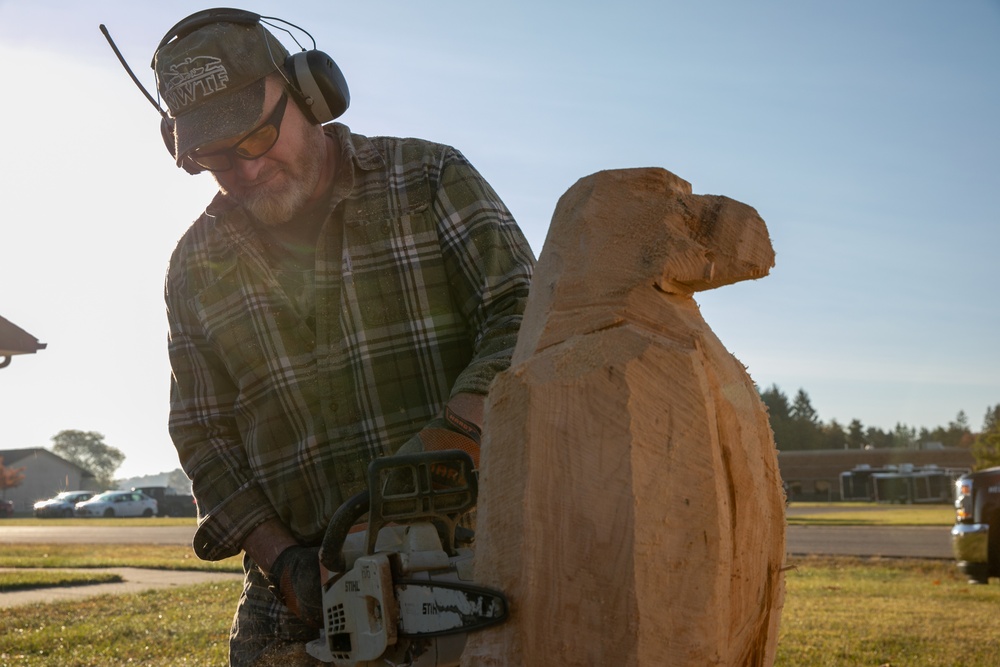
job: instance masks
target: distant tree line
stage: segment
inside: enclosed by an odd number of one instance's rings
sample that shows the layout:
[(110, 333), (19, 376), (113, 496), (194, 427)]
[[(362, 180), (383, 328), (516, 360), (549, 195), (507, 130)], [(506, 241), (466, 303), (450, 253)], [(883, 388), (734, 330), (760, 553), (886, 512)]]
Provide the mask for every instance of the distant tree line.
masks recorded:
[(826, 423), (821, 420), (806, 391), (800, 388), (791, 401), (775, 384), (759, 393), (768, 410), (770, 423), (778, 451), (831, 449), (916, 448), (925, 443), (938, 442), (947, 447), (971, 448), (979, 469), (1000, 465), (1000, 404), (987, 408), (981, 432), (973, 432), (965, 412), (960, 410), (955, 419), (944, 426), (917, 429), (898, 422), (892, 430), (885, 430), (875, 427), (867, 427), (857, 418), (844, 425), (833, 419)]

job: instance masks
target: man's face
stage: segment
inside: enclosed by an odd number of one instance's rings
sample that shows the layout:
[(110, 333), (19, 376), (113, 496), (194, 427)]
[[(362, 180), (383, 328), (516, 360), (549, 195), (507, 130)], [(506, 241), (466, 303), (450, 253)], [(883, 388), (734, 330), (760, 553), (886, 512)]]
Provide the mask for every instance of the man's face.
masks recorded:
[[(286, 223), (305, 207), (318, 192), (324, 165), (323, 134), (320, 127), (309, 122), (292, 99), (288, 101), (279, 128), (279, 136), (272, 148), (259, 158), (253, 159), (233, 158), (231, 170), (212, 172), (222, 192), (230, 197), (265, 225), (276, 226)], [(263, 112), (257, 122), (262, 124), (272, 114), (284, 91), (280, 83), (272, 77), (266, 81), (266, 91)], [(199, 148), (199, 151), (212, 152), (229, 148), (241, 138), (233, 137)]]

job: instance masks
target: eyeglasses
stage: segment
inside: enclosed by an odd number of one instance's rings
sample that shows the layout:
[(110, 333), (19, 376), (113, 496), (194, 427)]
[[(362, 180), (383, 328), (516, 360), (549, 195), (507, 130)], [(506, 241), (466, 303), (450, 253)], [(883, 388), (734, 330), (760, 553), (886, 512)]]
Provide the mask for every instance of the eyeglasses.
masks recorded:
[(227, 171), (233, 168), (234, 158), (249, 160), (258, 159), (271, 150), (279, 138), (280, 128), (287, 103), (288, 95), (284, 93), (267, 119), (260, 125), (248, 133), (232, 146), (226, 149), (204, 153), (196, 149), (189, 154), (190, 159), (204, 169), (215, 172)]

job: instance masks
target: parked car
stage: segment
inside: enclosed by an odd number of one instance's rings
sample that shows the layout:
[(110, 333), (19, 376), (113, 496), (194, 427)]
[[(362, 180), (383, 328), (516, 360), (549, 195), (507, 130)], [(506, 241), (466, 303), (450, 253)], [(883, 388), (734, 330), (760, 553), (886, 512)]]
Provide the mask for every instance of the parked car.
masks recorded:
[(1000, 576), (1000, 466), (963, 475), (956, 481), (956, 521), (951, 532), (953, 549), (959, 570), (968, 576), (970, 583), (988, 583), (990, 577)]
[(81, 517), (121, 517), (138, 516), (151, 517), (157, 514), (157, 501), (140, 492), (130, 491), (109, 491), (97, 495), (90, 499), (79, 503), (75, 507), (75, 515)]
[(93, 497), (94, 492), (90, 491), (65, 491), (59, 493), (54, 497), (49, 499), (37, 502), (33, 506), (34, 515), (39, 518), (52, 517), (73, 517), (75, 505), (80, 502), (85, 501)]
[(196, 501), (191, 494), (181, 494), (171, 487), (155, 486), (133, 487), (131, 491), (139, 491), (156, 500), (158, 508), (157, 515), (173, 517), (196, 517), (198, 513)]
[(11, 517), (14, 512), (14, 505), (13, 501), (8, 500), (4, 499), (0, 499), (0, 517), (7, 518)]

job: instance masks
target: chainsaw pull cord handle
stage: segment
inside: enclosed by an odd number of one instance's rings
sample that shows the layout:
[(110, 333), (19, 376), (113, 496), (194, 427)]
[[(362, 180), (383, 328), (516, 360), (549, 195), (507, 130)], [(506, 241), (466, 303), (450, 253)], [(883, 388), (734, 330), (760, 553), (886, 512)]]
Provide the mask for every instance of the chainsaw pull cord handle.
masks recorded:
[(323, 538), (319, 552), (319, 560), (324, 567), (331, 572), (341, 573), (346, 571), (346, 564), (343, 548), (351, 529), (361, 517), (369, 511), (370, 501), (370, 494), (367, 489), (354, 495), (341, 505), (334, 514), (328, 525)]

